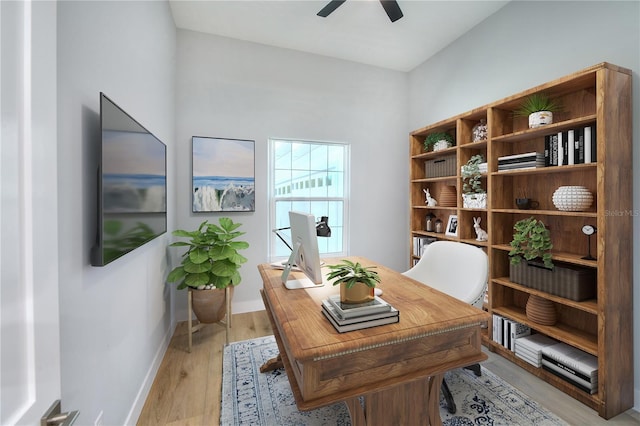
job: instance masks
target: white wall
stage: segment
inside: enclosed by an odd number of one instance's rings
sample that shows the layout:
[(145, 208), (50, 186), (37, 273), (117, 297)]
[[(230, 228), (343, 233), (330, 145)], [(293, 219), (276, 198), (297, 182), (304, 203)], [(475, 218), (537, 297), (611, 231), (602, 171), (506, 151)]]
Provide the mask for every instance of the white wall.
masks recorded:
[[(640, 70), (640, 2), (537, 2), (519, 1), (509, 4), (410, 73), (410, 127), (415, 129), (499, 99), (601, 62), (608, 62), (631, 69), (633, 73), (633, 132), (634, 146), (638, 143), (640, 123), (640, 82), (637, 75)], [(635, 409), (640, 411), (640, 312), (640, 173), (634, 173), (634, 231), (632, 236), (634, 243), (634, 350)], [(640, 149), (634, 149), (633, 158), (634, 170), (640, 170)]]
[[(178, 164), (176, 210), (177, 228), (194, 229), (204, 220), (217, 221), (222, 215), (244, 224), (240, 229), (247, 233), (243, 238), (251, 244), (243, 253), (249, 260), (241, 269), (243, 281), (234, 291), (233, 310), (239, 312), (264, 309), (258, 292), (262, 285), (256, 265), (267, 261), (269, 229), (267, 192), (268, 138), (274, 137), (347, 142), (351, 144), (351, 222), (348, 227), (351, 237), (351, 254), (364, 256), (398, 270), (405, 270), (408, 264), (407, 167), (408, 163), (407, 74), (334, 59), (194, 32), (179, 29), (177, 51), (176, 156)], [(251, 213), (191, 213), (191, 139), (193, 135), (256, 140), (256, 211)], [(181, 310), (176, 318), (186, 319), (186, 303), (180, 295), (177, 302)]]
[[(168, 183), (175, 178), (174, 107), (176, 31), (167, 2), (93, 2), (63, 1), (58, 4), (58, 200), (59, 259), (62, 399), (64, 407), (81, 410), (77, 424), (93, 424), (102, 410), (102, 425), (134, 424), (172, 332), (170, 291), (163, 284), (167, 269), (166, 250), (170, 235), (166, 234), (107, 266), (100, 268), (89, 266), (89, 253), (95, 234), (96, 169), (95, 161), (99, 144), (99, 92), (103, 91), (168, 146)], [(168, 205), (175, 203), (175, 192), (171, 186), (168, 195)], [(174, 229), (174, 214), (170, 208), (168, 228)]]

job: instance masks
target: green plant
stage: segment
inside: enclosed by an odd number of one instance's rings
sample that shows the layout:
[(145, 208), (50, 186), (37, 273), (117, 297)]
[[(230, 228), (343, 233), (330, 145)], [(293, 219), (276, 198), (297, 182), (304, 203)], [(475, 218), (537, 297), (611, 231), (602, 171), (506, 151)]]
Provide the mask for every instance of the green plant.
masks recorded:
[(561, 104), (557, 101), (552, 99), (547, 95), (543, 93), (534, 93), (525, 99), (520, 106), (515, 112), (515, 116), (523, 116), (528, 117), (530, 114), (541, 111), (548, 111), (553, 112), (561, 110)]
[(466, 194), (483, 193), (487, 192), (481, 187), (481, 174), (479, 166), (484, 160), (482, 155), (478, 154), (471, 157), (465, 165), (461, 169), (461, 173), (463, 181), (463, 193)]
[(374, 267), (364, 267), (358, 262), (352, 262), (344, 258), (339, 264), (327, 266), (331, 270), (326, 279), (331, 280), (335, 279), (333, 286), (342, 283), (346, 283), (346, 287), (350, 289), (354, 285), (359, 282), (371, 287), (376, 287), (376, 284), (380, 282), (380, 278), (377, 272), (372, 270)]
[(515, 232), (513, 235), (513, 239), (510, 244), (512, 248), (508, 255), (511, 257), (511, 263), (515, 265), (519, 264), (522, 259), (529, 260), (540, 258), (544, 263), (545, 267), (552, 269), (553, 267), (552, 256), (550, 251), (553, 247), (550, 237), (550, 233), (543, 222), (532, 217), (521, 220), (515, 223), (514, 228)]
[(447, 141), (452, 147), (454, 144), (454, 138), (449, 133), (443, 132), (436, 132), (427, 135), (424, 142), (424, 150), (427, 151), (431, 150), (436, 143), (442, 140)]
[(188, 247), (188, 250), (184, 253), (181, 265), (175, 268), (168, 274), (167, 282), (181, 281), (177, 288), (182, 289), (187, 287), (202, 288), (209, 286), (220, 289), (224, 289), (230, 285), (235, 286), (240, 283), (241, 277), (238, 271), (241, 265), (248, 260), (237, 251), (250, 247), (247, 242), (233, 240), (246, 233), (235, 230), (242, 224), (235, 223), (229, 218), (219, 218), (219, 226), (215, 224), (210, 224), (205, 220), (196, 231), (175, 230), (172, 235), (191, 239), (187, 242), (179, 241), (169, 245)]

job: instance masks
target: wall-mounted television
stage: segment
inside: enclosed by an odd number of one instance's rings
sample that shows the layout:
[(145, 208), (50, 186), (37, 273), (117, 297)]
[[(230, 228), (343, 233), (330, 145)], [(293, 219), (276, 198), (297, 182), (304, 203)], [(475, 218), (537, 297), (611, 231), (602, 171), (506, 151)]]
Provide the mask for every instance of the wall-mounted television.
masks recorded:
[(100, 119), (101, 131), (99, 155), (97, 171), (97, 219), (96, 240), (90, 254), (90, 261), (92, 266), (104, 266), (157, 237), (167, 231), (166, 186), (167, 152), (166, 145), (141, 125), (102, 92), (100, 92)]

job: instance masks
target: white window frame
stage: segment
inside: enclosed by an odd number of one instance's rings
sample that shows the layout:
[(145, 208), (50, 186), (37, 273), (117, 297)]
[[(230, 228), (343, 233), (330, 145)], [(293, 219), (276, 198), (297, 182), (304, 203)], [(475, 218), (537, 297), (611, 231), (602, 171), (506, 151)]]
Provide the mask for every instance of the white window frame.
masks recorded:
[[(343, 218), (342, 248), (341, 252), (320, 253), (321, 258), (330, 257), (340, 257), (349, 256), (349, 216), (350, 172), (350, 144), (343, 142), (335, 142), (271, 137), (268, 141), (268, 192), (269, 214), (268, 255), (270, 263), (288, 258), (285, 256), (276, 256), (275, 249), (277, 242), (280, 241), (277, 235), (273, 231), (276, 227), (276, 200), (281, 201), (341, 201), (343, 204), (343, 210), (342, 214)], [(338, 145), (344, 147), (344, 174), (343, 179), (344, 185), (342, 197), (276, 197), (275, 190), (275, 166), (274, 159), (276, 142), (284, 142), (317, 145)], [(332, 224), (331, 217), (329, 217), (329, 228)]]

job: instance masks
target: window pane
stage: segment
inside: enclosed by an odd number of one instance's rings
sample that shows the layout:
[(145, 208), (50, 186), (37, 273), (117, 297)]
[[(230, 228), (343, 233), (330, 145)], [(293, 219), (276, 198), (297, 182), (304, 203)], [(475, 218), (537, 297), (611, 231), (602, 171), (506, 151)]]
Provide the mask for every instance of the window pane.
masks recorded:
[[(275, 228), (289, 227), (288, 211), (310, 212), (319, 221), (322, 216), (327, 216), (332, 233), (331, 237), (318, 237), (318, 243), (321, 254), (333, 253), (338, 254), (347, 252), (344, 246), (343, 225), (346, 205), (342, 199), (346, 193), (345, 182), (345, 161), (348, 145), (331, 143), (272, 140), (272, 200), (275, 217), (272, 221)], [(274, 233), (271, 237), (271, 256), (276, 257), (287, 257), (291, 251)], [(290, 244), (290, 229), (277, 232)]]

